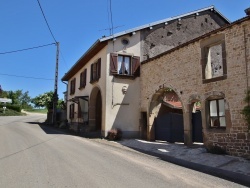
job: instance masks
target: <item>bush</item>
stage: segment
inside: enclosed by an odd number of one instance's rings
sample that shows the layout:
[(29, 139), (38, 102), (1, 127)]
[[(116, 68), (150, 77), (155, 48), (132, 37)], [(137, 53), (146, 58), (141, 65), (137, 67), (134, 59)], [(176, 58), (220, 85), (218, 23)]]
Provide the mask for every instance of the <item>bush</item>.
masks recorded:
[[(21, 112), (21, 106), (17, 105), (6, 104), (6, 108), (9, 109), (19, 112)], [(0, 108), (2, 108), (3, 110), (4, 105), (0, 104)]]
[(108, 134), (106, 138), (110, 140), (114, 140), (112, 141), (116, 140), (120, 140), (122, 137), (122, 133), (121, 129), (115, 128), (110, 130), (109, 129)]

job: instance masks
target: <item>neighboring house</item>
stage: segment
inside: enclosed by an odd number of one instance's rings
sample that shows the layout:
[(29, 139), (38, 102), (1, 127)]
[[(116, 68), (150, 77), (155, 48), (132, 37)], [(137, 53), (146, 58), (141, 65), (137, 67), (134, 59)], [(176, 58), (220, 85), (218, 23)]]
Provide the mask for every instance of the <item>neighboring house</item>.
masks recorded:
[[(106, 136), (108, 131), (113, 128), (120, 128), (123, 133), (123, 137), (136, 137), (143, 136), (142, 117), (140, 111), (140, 62), (153, 57), (163, 52), (220, 27), (230, 22), (224, 17), (212, 6), (197, 11), (148, 24), (107, 37), (102, 38), (97, 40), (63, 77), (62, 81), (68, 81), (67, 96), (67, 118), (71, 129), (85, 133), (92, 132), (100, 132), (102, 136)], [(152, 77), (150, 72), (147, 77)]]
[(154, 57), (142, 62), (141, 69), (141, 112), (144, 113), (144, 121), (148, 127), (147, 135), (149, 140), (163, 140), (175, 142), (183, 141), (183, 136), (185, 144), (190, 144), (196, 141), (203, 141), (205, 145), (208, 149), (216, 149), (220, 148), (232, 155), (240, 156), (250, 158), (250, 131), (246, 121), (241, 113), (243, 109), (247, 104), (244, 101), (250, 82), (249, 78), (250, 72), (250, 17), (248, 16), (228, 25), (201, 36)]

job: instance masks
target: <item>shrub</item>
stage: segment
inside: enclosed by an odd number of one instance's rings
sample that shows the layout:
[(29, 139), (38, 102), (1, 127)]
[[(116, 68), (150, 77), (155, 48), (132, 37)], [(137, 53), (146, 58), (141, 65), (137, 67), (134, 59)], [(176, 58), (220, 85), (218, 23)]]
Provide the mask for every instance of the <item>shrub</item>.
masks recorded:
[(120, 140), (122, 137), (122, 133), (121, 129), (115, 128), (112, 129), (108, 131), (107, 139), (115, 141), (113, 140)]
[[(6, 108), (9, 109), (19, 112), (21, 112), (21, 106), (18, 105), (6, 104)], [(1, 103), (0, 108), (3, 108), (4, 105), (2, 104)]]

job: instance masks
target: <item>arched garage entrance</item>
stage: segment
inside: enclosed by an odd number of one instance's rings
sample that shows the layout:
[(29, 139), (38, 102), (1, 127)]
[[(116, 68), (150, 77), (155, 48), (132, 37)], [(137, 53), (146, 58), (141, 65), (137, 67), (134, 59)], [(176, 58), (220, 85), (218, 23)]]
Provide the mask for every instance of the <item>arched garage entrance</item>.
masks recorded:
[(95, 131), (101, 133), (102, 125), (102, 99), (100, 89), (97, 87), (95, 87), (92, 91), (90, 96), (89, 107), (89, 125), (90, 131)]
[(161, 140), (171, 142), (184, 142), (184, 130), (183, 117), (182, 104), (178, 96), (174, 90), (170, 88), (165, 88), (158, 90), (153, 96), (150, 104), (149, 113), (149, 124), (148, 131), (150, 139), (151, 140)]

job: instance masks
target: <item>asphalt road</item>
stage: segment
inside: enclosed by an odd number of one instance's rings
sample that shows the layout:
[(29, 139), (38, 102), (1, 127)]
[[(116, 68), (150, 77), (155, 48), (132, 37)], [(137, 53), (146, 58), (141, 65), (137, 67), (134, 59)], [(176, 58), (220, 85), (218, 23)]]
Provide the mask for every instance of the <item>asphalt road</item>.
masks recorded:
[(92, 140), (80, 137), (64, 134), (53, 129), (43, 126), (39, 126), (38, 122), (43, 122), (46, 116), (35, 114), (21, 117), (0, 117), (0, 188), (9, 188), (13, 187), (22, 188), (73, 187), (105, 187), (109, 188), (116, 187), (122, 188), (123, 187), (130, 188), (175, 187), (243, 187), (243, 186), (212, 176), (178, 166), (132, 150), (125, 147), (113, 147), (98, 143)]

